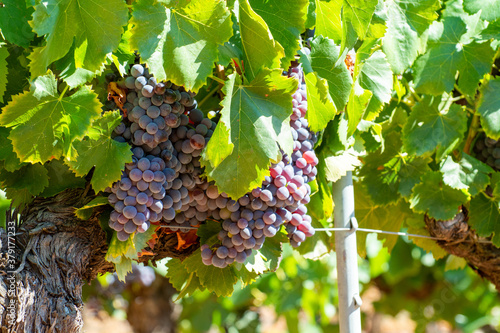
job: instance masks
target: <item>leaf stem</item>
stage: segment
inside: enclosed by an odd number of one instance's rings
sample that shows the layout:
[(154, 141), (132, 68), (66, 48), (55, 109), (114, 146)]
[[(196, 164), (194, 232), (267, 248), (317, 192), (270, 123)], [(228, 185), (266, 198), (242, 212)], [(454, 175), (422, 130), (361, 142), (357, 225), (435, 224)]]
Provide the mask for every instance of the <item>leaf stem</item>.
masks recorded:
[(405, 105), (410, 108), (412, 108), (414, 105), (414, 103), (412, 103), (402, 100), (404, 99), (398, 100), (398, 98), (392, 97), (391, 100)]
[(63, 90), (58, 99), (60, 101), (62, 100), (65, 94), (68, 89), (69, 86), (67, 84), (66, 86)]
[(454, 89), (462, 95), (466, 100), (468, 104), (473, 105), (474, 105), (474, 102), (470, 100), (466, 94), (462, 93), (457, 84), (455, 82), (454, 87)]
[(182, 289), (179, 293), (179, 295), (175, 301), (177, 301), (182, 298), (186, 293), (187, 295), (187, 289), (189, 286), (194, 275), (194, 272), (192, 272), (189, 276), (187, 281), (183, 288)]
[(404, 82), (406, 88), (417, 101), (420, 102), (422, 101), (422, 99), (409, 84), (405, 79)]
[(200, 105), (204, 105), (202, 104), (207, 101), (213, 94), (219, 90), (219, 86), (218, 85), (208, 93), (198, 104), (198, 108), (202, 106)]
[(224, 85), (225, 83), (225, 81), (213, 75), (209, 75), (209, 79), (210, 78), (215, 81), (219, 83), (220, 84)]

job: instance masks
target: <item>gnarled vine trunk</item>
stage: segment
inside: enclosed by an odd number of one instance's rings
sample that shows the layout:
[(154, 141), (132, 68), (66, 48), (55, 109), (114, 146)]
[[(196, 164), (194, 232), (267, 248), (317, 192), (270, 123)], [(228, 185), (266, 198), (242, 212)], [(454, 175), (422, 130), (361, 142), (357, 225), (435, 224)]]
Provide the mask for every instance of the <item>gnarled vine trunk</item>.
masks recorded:
[[(81, 314), (82, 306), (82, 287), (84, 283), (93, 279), (100, 273), (113, 271), (113, 265), (104, 259), (107, 249), (106, 234), (102, 229), (96, 215), (85, 221), (77, 219), (73, 214), (74, 208), (91, 200), (84, 190), (68, 190), (52, 198), (46, 199), (37, 199), (22, 213), (22, 223), (15, 238), (18, 251), (16, 267), (21, 266), (20, 272), (16, 274), (9, 272), (6, 254), (9, 247), (7, 234), (4, 232), (0, 234), (2, 253), (0, 260), (0, 324), (1, 332), (31, 333), (46, 332), (79, 332), (83, 324)], [(142, 257), (141, 261), (162, 259), (167, 256), (183, 258), (193, 250), (189, 248), (183, 252), (176, 251), (175, 246), (177, 242), (175, 234), (170, 234), (159, 239), (154, 256)], [(14, 304), (15, 308), (9, 307), (9, 304)]]
[(433, 219), (426, 215), (425, 222), (431, 236), (437, 237), (443, 239), (436, 242), (449, 253), (463, 258), (467, 261), (469, 266), (474, 270), (482, 277), (493, 283), (498, 291), (500, 291), (500, 249), (495, 246), (487, 239), (481, 238), (472, 230), (468, 224), (468, 212), (466, 208), (462, 206), (462, 212), (456, 215), (453, 219), (445, 221), (440, 221)]

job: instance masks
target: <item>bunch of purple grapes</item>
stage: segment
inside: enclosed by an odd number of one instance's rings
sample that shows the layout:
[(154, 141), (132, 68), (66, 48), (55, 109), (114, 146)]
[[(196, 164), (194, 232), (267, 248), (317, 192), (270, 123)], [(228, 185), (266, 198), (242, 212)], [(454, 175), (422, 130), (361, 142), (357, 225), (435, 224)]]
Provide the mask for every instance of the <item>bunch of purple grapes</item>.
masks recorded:
[(500, 171), (500, 140), (495, 140), (489, 137), (481, 136), (476, 142), (474, 147), (474, 151), (478, 159), (498, 171)]
[(132, 145), (133, 161), (127, 164), (120, 181), (114, 184), (110, 189), (109, 201), (114, 208), (110, 217), (110, 227), (116, 230), (119, 241), (125, 241), (133, 232), (145, 232), (152, 223), (164, 225), (175, 231), (186, 232), (210, 219), (221, 221), (221, 230), (218, 234), (219, 243), (214, 246), (202, 245), (202, 259), (205, 264), (223, 268), (235, 261), (242, 263), (256, 250), (262, 248), (266, 238), (275, 236), (283, 225), (289, 236), (292, 246), (297, 246), (314, 233), (306, 205), (310, 200), (311, 188), (307, 183), (315, 178), (317, 171), (315, 166), (318, 162), (313, 150), (316, 139), (315, 134), (309, 131), (306, 118), (307, 102), (302, 69), (298, 66), (291, 69), (288, 75), (300, 81), (299, 89), (293, 95), (293, 113), (290, 121), (294, 143), (294, 150), (291, 156), (283, 154), (282, 161), (270, 167), (270, 176), (266, 177), (262, 185), (238, 199), (230, 198), (204, 177), (200, 162), (200, 156), (217, 125), (199, 110), (193, 94), (169, 82), (157, 82), (143, 65), (134, 65), (125, 80), (119, 84), (128, 89), (127, 102), (124, 107), (128, 115), (114, 131), (115, 139)]
[[(118, 240), (125, 241), (133, 232), (144, 232), (149, 228), (151, 223), (181, 221), (180, 226), (193, 226), (205, 221), (206, 217), (203, 213), (193, 214), (198, 218), (197, 223), (185, 221), (184, 214), (195, 201), (191, 193), (196, 187), (205, 188), (209, 185), (201, 178), (202, 172), (199, 161), (199, 156), (212, 134), (216, 124), (206, 117), (197, 109), (193, 94), (169, 82), (157, 82), (142, 65), (136, 64), (131, 69), (130, 74), (121, 84), (123, 88), (128, 88), (127, 102), (123, 105), (128, 114), (114, 131), (114, 140), (131, 143), (133, 155), (133, 162), (127, 164), (120, 181), (114, 184), (110, 189), (111, 195), (107, 198), (114, 208), (110, 217), (110, 227), (117, 231)], [(192, 209), (186, 215), (191, 216)]]
[(266, 237), (274, 237), (284, 225), (292, 246), (297, 247), (308, 237), (314, 235), (314, 230), (311, 225), (311, 218), (307, 213), (306, 205), (310, 200), (311, 188), (307, 183), (315, 178), (317, 171), (316, 167), (318, 160), (313, 150), (314, 145), (317, 139), (314, 133), (310, 133), (305, 115), (308, 107), (302, 67), (298, 65), (290, 69), (289, 76), (299, 80), (299, 88), (293, 95), (293, 113), (290, 121), (294, 143), (294, 150), (291, 157), (283, 153), (282, 161), (270, 167), (270, 175), (266, 177), (261, 187), (255, 189), (236, 201), (229, 198), (223, 193), (219, 193), (214, 185), (207, 188), (207, 194), (209, 198), (208, 204), (214, 218), (223, 220), (222, 229), (217, 236), (221, 244), (211, 247), (204, 243), (201, 248), (201, 255), (204, 264), (223, 268), (235, 261), (242, 264), (253, 251), (262, 248)]

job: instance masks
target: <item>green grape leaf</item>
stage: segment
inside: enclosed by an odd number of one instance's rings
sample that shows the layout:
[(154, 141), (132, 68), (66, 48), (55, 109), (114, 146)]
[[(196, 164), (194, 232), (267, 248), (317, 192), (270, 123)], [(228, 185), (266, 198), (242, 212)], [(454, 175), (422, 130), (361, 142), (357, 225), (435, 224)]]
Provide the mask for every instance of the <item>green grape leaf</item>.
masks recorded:
[(221, 223), (213, 220), (208, 219), (204, 224), (201, 224), (197, 231), (197, 234), (199, 237), (200, 244), (206, 244), (210, 246), (215, 245), (210, 242), (212, 240), (210, 239), (215, 239), (217, 238), (213, 236), (216, 236), (222, 229)]
[(60, 72), (58, 76), (64, 80), (68, 85), (71, 90), (88, 82), (97, 75), (101, 73), (105, 68), (103, 63), (101, 67), (95, 71), (91, 71), (84, 68), (77, 68), (74, 59), (77, 58), (76, 52), (82, 54), (82, 50), (75, 50), (75, 46), (72, 46), (68, 53), (62, 58), (56, 61), (55, 64), (56, 67)]
[(23, 165), (13, 150), (12, 142), (7, 138), (10, 134), (10, 130), (4, 127), (0, 127), (0, 160), (4, 160), (4, 164), (3, 166), (7, 171), (12, 172), (18, 169)]
[(493, 172), (493, 169), (471, 156), (464, 153), (463, 152), (461, 160), (457, 162), (453, 161), (452, 157), (448, 155), (447, 159), (442, 161), (440, 170), (443, 174), (443, 179), (444, 183), (455, 189), (466, 189), (471, 196), (476, 196), (480, 191), (484, 190), (489, 183), (490, 183), (489, 174)]
[(5, 192), (1, 191), (0, 192), (0, 228), (2, 228), (6, 230), (6, 211), (10, 209), (11, 201), (12, 200), (7, 199), (5, 195)]
[(487, 136), (496, 140), (500, 139), (500, 99), (497, 97), (500, 96), (500, 77), (489, 81), (480, 87), (480, 97), (477, 110), (481, 117), (481, 125)]
[(321, 36), (332, 39), (336, 43), (340, 43), (342, 38), (342, 27), (341, 12), (343, 1), (341, 0), (323, 1), (325, 0), (315, 0), (316, 10), (316, 20), (315, 33), (317, 36)]
[(252, 81), (258, 74), (261, 67), (272, 69), (280, 67), (280, 59), (285, 56), (284, 49), (273, 37), (266, 23), (250, 6), (247, 0), (243, 0), (239, 2), (239, 12), (240, 32), (243, 51), (243, 68), (248, 81)]
[(172, 258), (168, 260), (166, 265), (167, 269), (167, 273), (166, 277), (167, 277), (174, 288), (178, 290), (181, 290), (183, 286), (189, 278), (189, 274), (187, 270), (183, 264), (178, 258)]
[(182, 262), (189, 273), (195, 273), (199, 279), (201, 285), (211, 291), (215, 292), (218, 297), (223, 296), (228, 296), (232, 294), (235, 285), (238, 280), (233, 267), (231, 266), (221, 269), (214, 266), (208, 266), (203, 264), (201, 256), (201, 250), (198, 249)]
[(33, 38), (34, 34), (28, 22), (33, 12), (33, 8), (27, 5), (24, 0), (2, 0), (3, 5), (0, 9), (0, 29), (6, 40), (19, 46), (27, 48), (30, 42)]
[(466, 32), (466, 26), (462, 19), (455, 17), (450, 17), (441, 22), (434, 22), (430, 27), (430, 32), (428, 48), (427, 52), (417, 59), (414, 67), (415, 73), (414, 81), (418, 92), (436, 95), (451, 91), (455, 82), (455, 76), (460, 60), (461, 51), (457, 50), (457, 45), (460, 41), (460, 37)]
[(342, 177), (346, 175), (348, 171), (354, 171), (357, 167), (361, 165), (359, 159), (354, 155), (352, 151), (344, 151), (341, 155), (325, 157), (323, 166), (324, 170), (324, 174), (327, 181), (331, 182), (335, 182)]
[(388, 61), (393, 71), (397, 74), (402, 74), (414, 61), (418, 55), (419, 47), (419, 38), (429, 26), (438, 16), (437, 12), (440, 8), (440, 4), (438, 0), (412, 0), (408, 1), (394, 0), (390, 0), (386, 2), (387, 12), (387, 19), (386, 23), (387, 29), (382, 45)]
[(49, 185), (48, 178), (48, 172), (41, 164), (37, 163), (35, 164), (28, 164), (24, 166), (20, 169), (13, 172), (2, 172), (1, 180), (4, 188), (6, 187), (16, 189), (26, 189), (33, 195), (38, 195)]
[(136, 250), (136, 257), (134, 257), (134, 258), (138, 257), (139, 253), (148, 246), (148, 243), (156, 232), (157, 226), (153, 225), (151, 225), (145, 232), (141, 233), (137, 233), (133, 234), (133, 240), (134, 246)]
[(81, 0), (77, 1), (67, 0), (47, 0), (36, 5), (32, 23), (34, 31), (40, 36), (46, 35), (46, 45), (35, 48), (29, 57), (31, 61), (30, 68), (33, 77), (45, 74), (47, 68), (51, 63), (64, 57), (73, 45), (75, 45), (75, 62), (77, 68), (85, 68), (91, 71), (95, 71), (99, 69), (106, 55), (116, 49), (120, 41), (123, 30), (122, 27), (128, 23), (128, 10), (124, 1), (120, 0), (103, 0), (98, 3), (92, 0)]
[(399, 171), (398, 176), (400, 180), (398, 191), (405, 199), (409, 199), (411, 195), (413, 187), (420, 182), (420, 177), (431, 170), (428, 164), (433, 160), (430, 158), (425, 158), (405, 155), (404, 158), (401, 155), (401, 163)]
[(445, 271), (455, 270), (459, 270), (463, 269), (468, 266), (467, 265), (467, 261), (463, 258), (452, 255), (451, 255), (447, 258), (445, 266)]
[(499, 202), (500, 204), (500, 172), (494, 172), (491, 178), (491, 184), (492, 190), (493, 188), (492, 194)]
[(194, 291), (200, 287), (198, 279), (194, 273), (189, 273), (184, 264), (180, 260), (176, 258), (172, 258), (166, 263), (167, 271), (166, 276), (169, 280), (173, 287), (182, 293), (178, 296), (177, 300), (182, 298), (181, 294), (182, 295), (192, 295)]
[(481, 11), (480, 18), (483, 20), (494, 21), (500, 18), (500, 2), (497, 0), (463, 0), (464, 10), (470, 14), (474, 14)]
[(308, 121), (310, 130), (313, 132), (317, 132), (321, 131), (325, 128), (329, 121), (333, 119), (337, 111), (328, 90), (328, 82), (324, 79), (320, 78), (315, 72), (304, 74), (307, 91), (306, 90), (307, 97), (307, 108), (306, 118)]
[[(0, 43), (0, 103), (4, 103), (4, 101), (3, 97), (6, 90), (7, 84), (7, 72), (8, 74), (7, 65), (7, 60), (6, 60), (9, 55), (9, 53), (6, 47)], [(1, 12), (1, 7), (0, 9), (0, 14)]]
[(120, 75), (123, 77), (128, 74), (128, 69), (130, 64), (134, 64), (135, 56), (129, 43), (132, 35), (130, 30), (124, 31), (124, 33), (116, 51), (114, 51), (111, 57), (113, 63), (118, 70)]
[(490, 237), (493, 233), (492, 241), (495, 246), (500, 246), (500, 202), (483, 194), (473, 197), (470, 203), (470, 207), (468, 224), (482, 237)]
[(142, 57), (149, 66), (150, 70), (159, 81), (167, 79), (178, 85), (183, 86), (188, 90), (196, 91), (204, 85), (213, 68), (218, 56), (218, 46), (228, 41), (232, 34), (232, 25), (229, 12), (225, 6), (225, 2), (221, 0), (189, 0), (169, 1), (142, 0), (134, 2), (131, 22), (133, 26), (130, 42), (131, 47), (138, 50)]
[(125, 279), (128, 274), (128, 273), (132, 273), (133, 269), (132, 268), (132, 260), (126, 257), (120, 257), (115, 263), (115, 268), (117, 276), (119, 281), (125, 282)]
[(418, 58), (415, 64), (415, 81), (416, 91), (427, 94), (438, 95), (444, 92), (449, 92), (453, 89), (457, 70), (461, 71), (458, 84), (461, 91), (472, 96), (474, 95), (480, 80), (484, 75), (490, 71), (494, 56), (494, 52), (488, 43), (479, 44), (467, 36), (467, 29), (466, 25), (460, 17), (447, 17), (444, 21), (433, 23), (430, 28), (429, 39), (429, 46), (427, 52), (422, 56)]
[[(448, 255), (448, 252), (441, 248), (435, 240), (426, 238), (414, 237), (408, 237), (415, 244), (420, 247), (428, 253), (430, 252), (436, 260), (443, 258)], [(418, 214), (413, 214), (405, 220), (405, 223), (408, 227), (408, 233), (410, 233), (418, 235), (431, 236), (425, 226), (424, 215)]]
[(9, 138), (19, 159), (24, 162), (44, 162), (54, 158), (58, 158), (63, 154), (68, 155), (74, 141), (83, 137), (89, 128), (92, 121), (101, 114), (101, 105), (96, 96), (88, 87), (83, 87), (69, 97), (58, 96), (55, 87), (55, 77), (50, 74), (37, 81), (40, 85), (38, 89), (15, 96), (11, 102), (4, 108), (0, 118), (0, 124), (6, 127), (12, 127)]
[(367, 32), (374, 13), (376, 5), (378, 4), (378, 0), (344, 0), (343, 7), (343, 13), (345, 21), (350, 22), (353, 28), (357, 35), (360, 39), (364, 39)]
[(45, 164), (45, 168), (48, 170), (49, 183), (48, 185), (40, 195), (40, 196), (45, 197), (50, 197), (66, 189), (73, 188), (84, 188), (86, 183), (85, 179), (80, 177), (76, 177), (74, 173), (69, 169), (69, 167), (59, 160), (53, 160)]
[(105, 259), (110, 262), (115, 264), (116, 272), (120, 281), (124, 281), (127, 274), (132, 271), (132, 260), (136, 260), (140, 251), (146, 247), (147, 243), (155, 232), (154, 226), (151, 226), (145, 233), (133, 233), (125, 242), (119, 241), (115, 232), (108, 247)]
[(380, 50), (375, 50), (368, 58), (363, 60), (358, 66), (361, 68), (357, 78), (361, 87), (372, 92), (374, 97), (383, 103), (388, 103), (391, 97), (393, 81), (393, 75), (384, 53)]
[(316, 17), (316, 5), (315, 1), (317, 0), (309, 0), (309, 3), (307, 15), (307, 19), (305, 24), (305, 28), (309, 29), (313, 29), (315, 25)]
[(463, 138), (464, 133), (467, 128), (467, 118), (466, 113), (458, 104), (453, 104), (449, 108), (449, 104), (446, 100), (441, 102), (439, 97), (433, 97), (426, 95), (423, 99), (414, 106), (406, 124), (403, 129), (403, 142), (405, 149), (408, 154), (429, 155), (436, 151), (437, 155), (437, 159), (441, 159), (454, 149)]
[[(206, 167), (206, 174), (210, 180), (214, 180), (219, 189), (234, 198), (238, 198), (254, 188), (260, 186), (265, 176), (269, 174), (270, 161), (277, 161), (282, 157), (279, 148), (289, 154), (292, 150), (291, 144), (292, 140), (289, 119), (292, 109), (292, 99), (291, 94), (296, 91), (298, 81), (281, 76), (281, 70), (262, 69), (254, 80), (245, 86), (241, 81), (240, 77), (235, 74), (230, 75), (222, 91), (226, 96), (222, 103), (222, 114), (218, 125), (202, 156), (201, 164)], [(228, 157), (222, 158), (214, 152), (220, 149), (229, 153)]]
[(105, 259), (115, 265), (116, 272), (119, 280), (124, 282), (127, 274), (132, 271), (132, 259), (137, 259), (137, 252), (134, 246), (133, 240), (131, 236), (127, 241), (123, 242), (118, 240), (115, 232), (108, 247)]
[(310, 57), (299, 50), (300, 60), (304, 67), (304, 77), (306, 85), (307, 103), (308, 109), (306, 115), (311, 131), (318, 132), (324, 129), (327, 125), (329, 121), (333, 119), (337, 111), (329, 92), (328, 83), (325, 79), (320, 78), (317, 73), (312, 70)]
[[(405, 203), (401, 201), (393, 205), (378, 205), (373, 202), (363, 186), (359, 184), (355, 184), (354, 190), (355, 202), (355, 214), (359, 227), (395, 232), (399, 231), (407, 215), (408, 211), (405, 207)], [(390, 252), (396, 243), (398, 236), (384, 235), (378, 235), (379, 239), (385, 239), (384, 245)], [(364, 257), (366, 254), (366, 238), (364, 234), (362, 237), (359, 237), (358, 248), (358, 253)]]
[(437, 171), (426, 173), (422, 178), (422, 182), (415, 186), (412, 191), (412, 195), (410, 199), (411, 208), (416, 212), (427, 213), (432, 217), (439, 220), (447, 220), (453, 218), (458, 212), (459, 206), (465, 203), (469, 200), (469, 196), (466, 190), (454, 189), (444, 183), (442, 174)]
[(275, 271), (277, 268), (281, 259), (282, 247), (282, 243), (287, 242), (288, 240), (284, 233), (278, 232), (274, 237), (270, 238), (268, 237), (264, 243), (262, 249), (258, 251), (253, 251), (251, 255), (245, 260), (244, 266), (249, 272), (253, 272), (260, 275), (268, 271)]
[(373, 93), (369, 90), (364, 89), (360, 86), (358, 81), (356, 81), (353, 86), (350, 94), (346, 112), (348, 121), (348, 130), (347, 135), (348, 137), (354, 134), (358, 125), (362, 119), (363, 114), (367, 108), (372, 97)]
[(479, 82), (483, 77), (486, 74), (490, 72), (495, 53), (489, 43), (478, 43), (474, 42), (464, 46), (462, 56), (462, 60), (459, 66), (460, 75), (458, 81), (458, 86), (460, 91), (471, 96), (475, 96)]
[(288, 242), (288, 238), (284, 233), (278, 232), (275, 236), (270, 238), (266, 238), (262, 248), (258, 251), (262, 254), (266, 261), (266, 266), (269, 270), (274, 271), (278, 268), (280, 262), (282, 257), (282, 243)]
[(481, 31), (481, 38), (486, 40), (493, 39), (500, 39), (500, 20), (498, 20), (489, 24), (488, 24), (487, 28)]
[(405, 159), (400, 153), (401, 145), (401, 141), (400, 134), (396, 132), (391, 132), (386, 135), (386, 143), (384, 149), (380, 148), (375, 152), (364, 157), (364, 164), (360, 171), (360, 176), (363, 177), (363, 183), (373, 202), (378, 205), (384, 205), (396, 202), (400, 199), (398, 192), (399, 182), (398, 174)]
[(128, 144), (116, 141), (111, 138), (111, 134), (114, 129), (121, 121), (121, 116), (119, 111), (105, 113), (102, 117), (94, 122), (91, 135), (83, 140), (75, 142), (74, 147), (78, 155), (75, 159), (66, 162), (75, 173), (79, 177), (85, 176), (91, 169), (95, 167), (91, 182), (93, 189), (98, 192), (103, 190), (114, 182), (120, 179), (125, 164), (131, 162), (132, 158), (132, 153)]
[(400, 134), (396, 132), (392, 132), (386, 135), (386, 143), (384, 149), (380, 149), (364, 158), (365, 163), (360, 171), (360, 176), (363, 176), (363, 182), (373, 201), (377, 204), (383, 205), (398, 201), (401, 195), (405, 198), (409, 198), (413, 187), (420, 182), (420, 177), (425, 173), (431, 170), (427, 164), (432, 160), (406, 154), (400, 152), (401, 146), (401, 141)]
[(129, 237), (126, 241), (122, 241), (118, 240), (116, 233), (114, 233), (109, 245), (108, 248), (105, 259), (110, 262), (115, 263), (119, 263), (122, 257), (130, 258), (133, 259), (137, 258), (137, 250), (135, 249), (132, 237)]
[(329, 219), (333, 213), (333, 198), (331, 186), (330, 182), (327, 181), (324, 169), (325, 169), (325, 163), (323, 158), (319, 158), (319, 162), (317, 166), (318, 173), (316, 179), (318, 183), (318, 190), (311, 195), (311, 200), (307, 207), (310, 215), (318, 220)]
[(330, 95), (335, 105), (337, 110), (343, 110), (348, 100), (352, 84), (352, 77), (344, 62), (342, 61), (337, 65), (337, 61), (340, 55), (340, 50), (339, 46), (335, 45), (334, 41), (330, 39), (318, 36), (311, 42), (311, 52), (310, 56), (311, 70), (317, 73), (319, 77), (327, 80)]
[(245, 267), (246, 266), (241, 265), (241, 266), (236, 268), (237, 270), (237, 274), (242, 284), (242, 288), (243, 288), (249, 285), (255, 281), (259, 276), (257, 273), (248, 271)]
[[(250, 4), (254, 11), (264, 19), (268, 26), (271, 33), (274, 38), (284, 49), (285, 56), (282, 60), (283, 68), (287, 70), (296, 53), (300, 48), (299, 38), (304, 29), (309, 1), (307, 0), (249, 0)], [(249, 66), (245, 64), (245, 67)]]
[(18, 170), (13, 172), (9, 172), (4, 169), (0, 169), (0, 188), (5, 188), (6, 190), (7, 198), (11, 199), (14, 206), (19, 207), (23, 206), (23, 205), (32, 201), (33, 197), (38, 195), (47, 187), (49, 183), (47, 170), (41, 164), (37, 163), (35, 164), (27, 164)]
[(82, 207), (79, 208), (75, 210), (75, 214), (79, 219), (84, 220), (88, 220), (91, 216), (94, 210), (93, 208), (96, 207), (105, 205), (109, 204), (108, 199), (107, 197), (99, 196), (98, 196)]

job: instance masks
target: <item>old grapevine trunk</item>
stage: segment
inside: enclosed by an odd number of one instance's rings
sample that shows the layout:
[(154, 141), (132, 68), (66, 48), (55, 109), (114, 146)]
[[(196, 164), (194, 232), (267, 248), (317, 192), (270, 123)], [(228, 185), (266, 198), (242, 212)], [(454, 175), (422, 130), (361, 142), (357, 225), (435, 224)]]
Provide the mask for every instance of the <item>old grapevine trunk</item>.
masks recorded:
[(494, 246), (489, 240), (480, 237), (468, 226), (468, 212), (466, 208), (462, 206), (462, 212), (456, 215), (453, 219), (445, 221), (440, 221), (433, 219), (426, 215), (425, 220), (426, 225), (431, 235), (442, 239), (437, 243), (449, 253), (463, 258), (467, 261), (470, 267), (474, 270), (482, 277), (493, 283), (500, 293), (500, 249)]
[[(22, 213), (22, 223), (15, 237), (18, 252), (16, 265), (22, 268), (18, 274), (8, 273), (7, 261), (8, 239), (6, 232), (0, 234), (2, 253), (0, 260), (0, 324), (1, 332), (31, 333), (46, 332), (79, 332), (83, 324), (81, 314), (83, 305), (81, 297), (83, 283), (92, 280), (100, 273), (112, 271), (114, 267), (104, 259), (107, 249), (106, 234), (102, 229), (96, 216), (86, 221), (79, 220), (73, 215), (74, 207), (80, 206), (92, 199), (84, 190), (69, 190), (49, 199), (37, 199)], [(167, 256), (176, 257), (184, 257), (189, 253), (175, 251), (176, 234), (166, 235), (159, 240), (153, 257), (142, 258), (156, 260)]]

